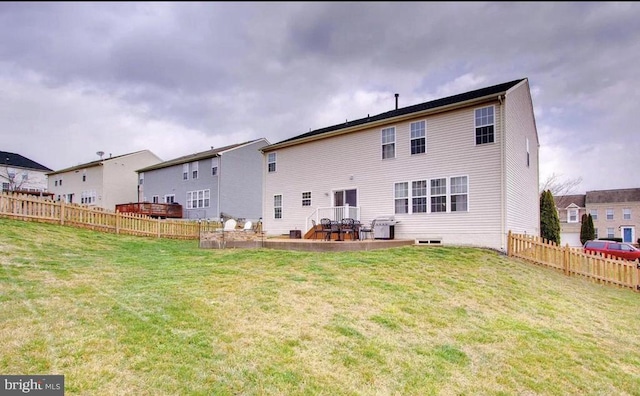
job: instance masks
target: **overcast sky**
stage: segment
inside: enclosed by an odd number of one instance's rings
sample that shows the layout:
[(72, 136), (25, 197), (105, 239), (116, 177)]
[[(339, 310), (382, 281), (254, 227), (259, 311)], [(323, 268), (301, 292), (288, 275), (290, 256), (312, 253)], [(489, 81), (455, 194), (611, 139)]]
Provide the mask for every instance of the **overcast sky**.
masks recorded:
[(15, 152), (55, 170), (99, 159), (97, 151), (119, 155), (148, 148), (163, 160), (262, 137), (273, 143), (310, 131), (394, 109), (395, 93), (399, 93), (399, 108), (525, 77), (530, 81), (540, 145), (540, 182), (555, 174), (562, 180), (583, 179), (574, 191), (640, 187), (640, 129), (640, 3), (525, 2), (521, 3), (399, 2), (260, 3), (236, 2), (169, 3), (101, 2), (92, 3), (0, 2), (0, 151)]

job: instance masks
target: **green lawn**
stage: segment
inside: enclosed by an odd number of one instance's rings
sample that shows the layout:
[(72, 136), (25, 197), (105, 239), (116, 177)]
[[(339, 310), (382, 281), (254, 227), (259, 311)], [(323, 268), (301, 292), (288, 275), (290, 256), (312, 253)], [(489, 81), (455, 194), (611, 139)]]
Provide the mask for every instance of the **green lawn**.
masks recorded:
[(202, 250), (195, 241), (178, 241), (113, 235), (58, 226), (0, 219), (0, 374), (65, 374), (66, 395), (617, 395), (640, 395), (640, 294), (571, 277), (486, 250), (449, 247), (409, 247), (365, 252), (321, 253), (262, 250)]

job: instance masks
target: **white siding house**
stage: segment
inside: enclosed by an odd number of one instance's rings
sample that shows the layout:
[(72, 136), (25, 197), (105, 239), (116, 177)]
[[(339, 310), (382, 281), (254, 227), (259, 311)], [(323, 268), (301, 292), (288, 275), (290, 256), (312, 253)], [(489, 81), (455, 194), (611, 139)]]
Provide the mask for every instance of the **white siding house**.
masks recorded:
[(71, 203), (84, 204), (110, 210), (115, 210), (115, 205), (125, 203), (136, 202), (138, 197), (138, 176), (136, 170), (140, 168), (161, 162), (161, 159), (149, 150), (143, 150), (126, 154), (90, 162), (48, 173), (48, 190), (55, 195), (56, 199)]
[(47, 192), (47, 173), (53, 170), (19, 154), (8, 152), (0, 151), (0, 180), (2, 187), (2, 191), (35, 192)]
[(539, 145), (528, 80), (525, 78), (453, 96), (394, 110), (377, 115), (309, 132), (263, 148), (264, 158), (264, 229), (269, 235), (286, 234), (295, 229), (306, 231), (321, 217), (355, 217), (365, 225), (378, 217), (392, 217), (398, 222), (394, 227), (395, 238), (423, 242), (487, 247), (505, 250), (507, 231), (539, 235), (538, 154)]

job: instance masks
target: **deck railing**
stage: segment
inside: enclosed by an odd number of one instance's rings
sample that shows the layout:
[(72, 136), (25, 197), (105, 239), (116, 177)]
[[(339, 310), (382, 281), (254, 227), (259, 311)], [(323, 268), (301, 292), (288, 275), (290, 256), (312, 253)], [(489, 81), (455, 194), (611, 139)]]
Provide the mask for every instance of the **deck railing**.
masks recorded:
[(320, 219), (324, 218), (328, 218), (334, 221), (339, 221), (345, 218), (352, 218), (357, 221), (361, 220), (360, 219), (360, 207), (345, 205), (346, 206), (330, 207), (320, 207), (316, 209), (313, 213), (308, 216), (305, 222), (306, 230), (310, 229), (312, 226), (311, 220), (314, 220), (318, 224), (320, 223)]
[(509, 233), (507, 254), (511, 257), (516, 257), (561, 271), (568, 276), (579, 276), (600, 283), (631, 289), (637, 292), (640, 291), (640, 262), (586, 253), (581, 249), (572, 248), (567, 245), (562, 247), (536, 236)]
[(200, 222), (191, 220), (165, 219), (154, 218), (139, 214), (115, 212), (100, 208), (62, 202), (29, 195), (6, 193), (0, 193), (0, 217), (60, 224), (119, 234), (150, 236), (177, 239), (199, 239), (200, 233), (221, 228), (221, 224), (217, 222)]

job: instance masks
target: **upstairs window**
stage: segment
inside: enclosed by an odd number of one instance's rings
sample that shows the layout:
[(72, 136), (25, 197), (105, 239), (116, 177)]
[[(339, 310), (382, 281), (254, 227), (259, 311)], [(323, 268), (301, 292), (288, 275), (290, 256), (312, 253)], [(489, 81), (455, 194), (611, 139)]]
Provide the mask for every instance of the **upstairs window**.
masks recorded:
[(191, 167), (192, 179), (197, 179), (198, 177), (198, 162), (193, 162), (192, 164), (191, 162)]
[(139, 176), (139, 185), (143, 185), (144, 183), (144, 173), (140, 173)]
[(614, 218), (614, 210), (612, 209), (606, 209), (606, 219), (609, 220), (613, 220)]
[(577, 223), (578, 221), (578, 209), (567, 209), (567, 222), (570, 223)]
[(591, 209), (590, 211), (591, 217), (592, 215), (592, 220), (595, 221), (598, 219), (598, 213), (597, 209)]
[(476, 145), (486, 144), (494, 142), (494, 107), (492, 106), (478, 109), (475, 110), (475, 133)]
[(215, 157), (211, 159), (211, 174), (212, 176), (216, 176), (218, 173), (218, 159), (219, 158)]
[(275, 172), (276, 170), (276, 153), (270, 153), (269, 152), (267, 161), (268, 165), (268, 172)]
[(189, 164), (185, 164), (187, 163), (183, 164), (183, 173), (182, 171), (183, 176), (183, 180), (188, 180), (189, 176)]
[(392, 128), (387, 128), (383, 129), (381, 133), (382, 145), (382, 159), (387, 159), (395, 157), (395, 127), (390, 127)]
[(623, 219), (626, 220), (631, 220), (631, 209), (627, 208), (626, 208), (624, 209), (623, 210)]
[(530, 139), (526, 138), (526, 166), (529, 167), (530, 167), (530, 155), (529, 140)]
[(411, 153), (412, 155), (426, 152), (426, 122), (424, 121), (417, 122), (411, 123)]
[(83, 170), (82, 178), (82, 182), (86, 182), (86, 170)]

